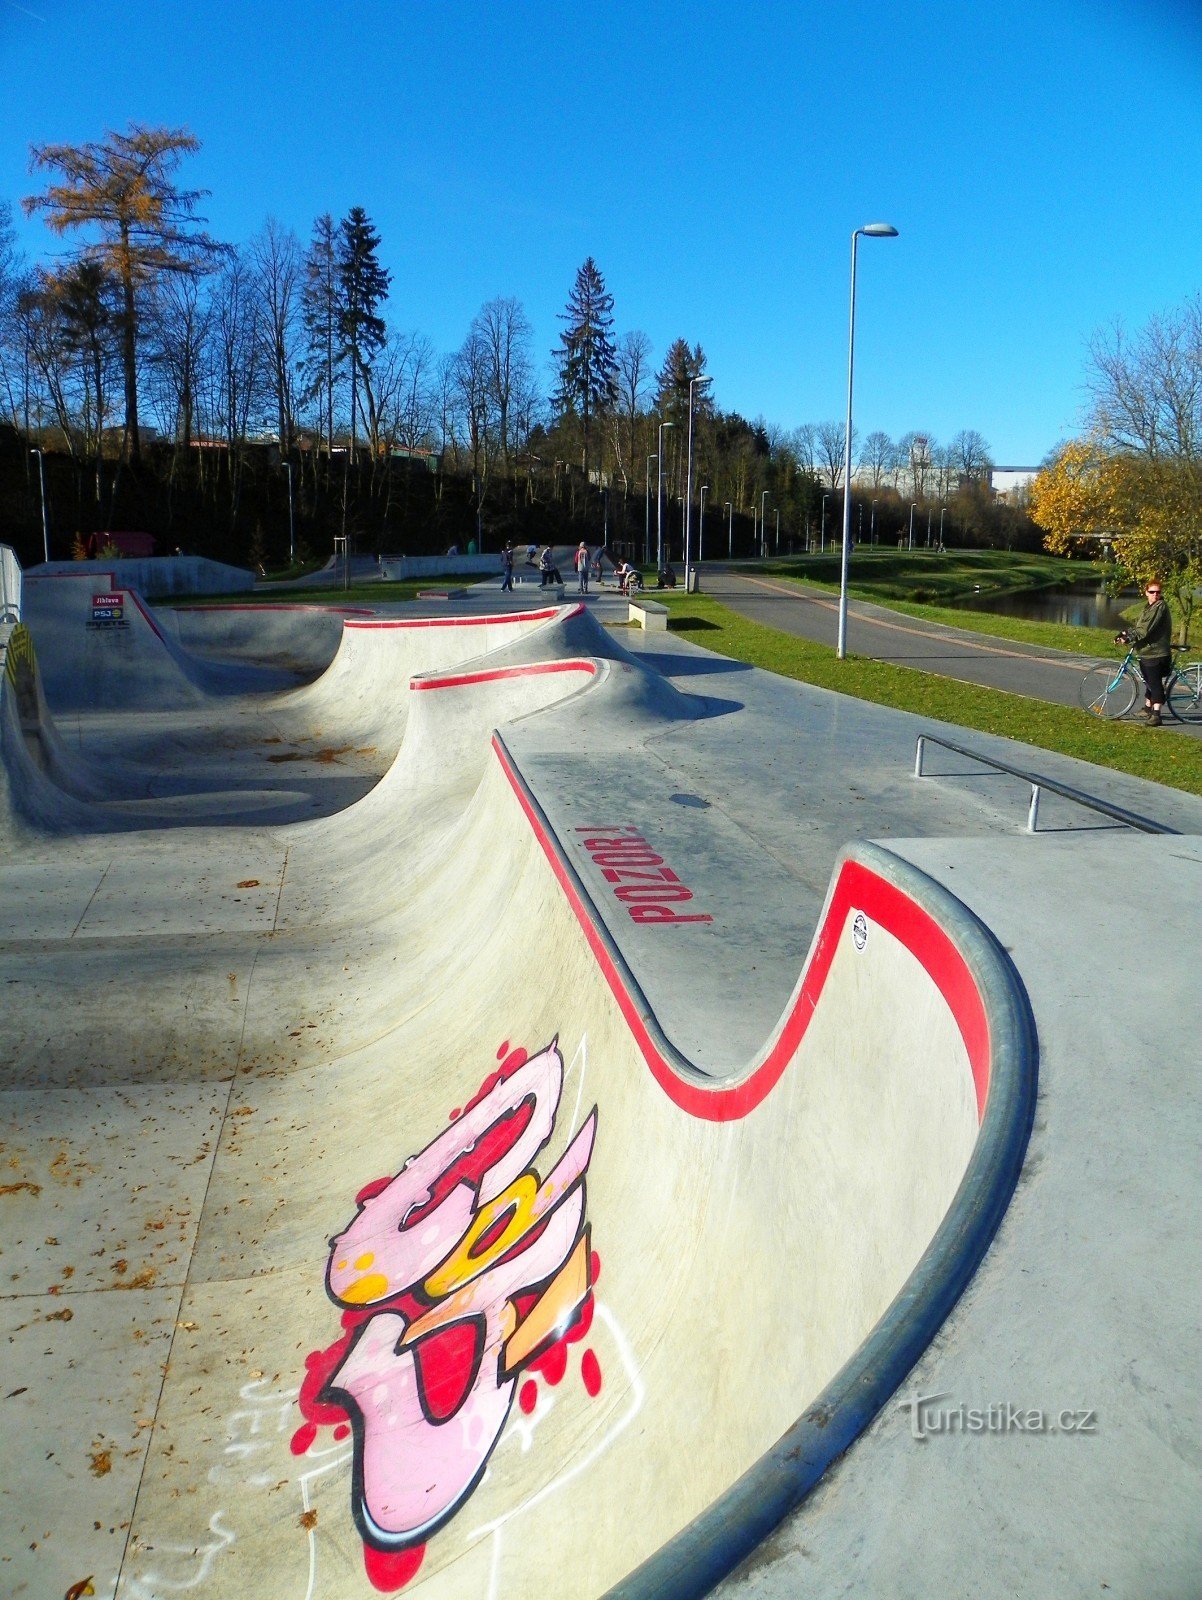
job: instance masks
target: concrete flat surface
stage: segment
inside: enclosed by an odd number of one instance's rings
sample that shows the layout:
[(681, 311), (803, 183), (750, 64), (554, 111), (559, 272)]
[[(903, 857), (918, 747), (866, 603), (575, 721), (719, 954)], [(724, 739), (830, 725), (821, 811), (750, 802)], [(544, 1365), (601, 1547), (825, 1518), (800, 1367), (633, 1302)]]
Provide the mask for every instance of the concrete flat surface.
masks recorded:
[[(249, 623), (232, 614), (139, 636), (154, 671), (180, 670), (198, 699), (176, 710), (135, 703), (53, 709), (34, 627), (4, 678), (0, 886), (0, 1242), (6, 1480), (0, 1488), (0, 1592), (247, 1596), (702, 1594), (746, 1556), (721, 1593), (1194, 1593), (1200, 1576), (1197, 994), (1187, 982), (1147, 991), (1130, 972), (1149, 903), (1196, 961), (1202, 881), (1202, 802), (960, 729), (957, 736), (1178, 830), (1149, 838), (1056, 799), (1027, 836), (1025, 785), (954, 760), (915, 780), (914, 738), (939, 725), (747, 670), (675, 637), (632, 631), (612, 590), (548, 611), (530, 585), (504, 596), (493, 585), (456, 600), (328, 624), (329, 648), (307, 639), (294, 688), (266, 687)], [(263, 813), (262, 787), (222, 769), (263, 765), (276, 730), (357, 748), (369, 725), (379, 737), (353, 792), (331, 789), (317, 761), (287, 762), (296, 809)], [(1089, 1411), (1097, 1425), (1076, 1433), (914, 1431), (911, 1389), (946, 1406)], [(138, 772), (170, 791), (170, 818), (125, 805)], [(765, 1544), (753, 1508), (801, 1503)], [(67, 681), (81, 629), (45, 637)], [(198, 771), (196, 728), (232, 754)], [(298, 648), (277, 614), (266, 658)], [(195, 664), (225, 668), (220, 692)]]

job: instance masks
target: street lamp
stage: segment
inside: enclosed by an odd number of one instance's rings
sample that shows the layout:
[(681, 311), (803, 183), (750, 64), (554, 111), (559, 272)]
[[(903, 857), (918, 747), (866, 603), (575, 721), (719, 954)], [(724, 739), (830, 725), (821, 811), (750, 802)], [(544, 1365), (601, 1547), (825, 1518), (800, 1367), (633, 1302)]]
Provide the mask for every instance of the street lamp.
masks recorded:
[(39, 467), (39, 477), (44, 546), (44, 560), (48, 564), (50, 560), (48, 532), (48, 522), (44, 475), (43, 452), (41, 448), (32, 448), (30, 454), (38, 457)]
[(693, 429), (694, 387), (710, 383), (713, 378), (709, 375), (699, 375), (689, 380), (689, 396), (685, 527), (684, 568), (685, 591), (689, 593), (690, 585), (689, 581), (691, 546), (691, 494), (693, 451)]
[(931, 536), (931, 529), (933, 514), (933, 508), (928, 508), (928, 526), (926, 544), (928, 549), (930, 548)]
[(289, 550), (289, 564), (291, 568), (295, 563), (294, 511), (293, 500), (293, 464), (285, 460), (282, 464), (288, 478), (289, 533), (290, 537)]
[(823, 494), (821, 508), (820, 541), (820, 553), (824, 553), (825, 547), (825, 528), (826, 504), (829, 498), (829, 494)]
[(649, 502), (650, 468), (652, 461), (658, 460), (658, 456), (654, 454), (649, 454), (646, 459), (645, 488), (645, 528), (644, 561), (649, 561), (650, 545), (650, 506)]
[(766, 489), (762, 492), (761, 499), (760, 527), (761, 555), (766, 557), (766, 504), (770, 491)]
[(671, 421), (661, 421), (658, 427), (657, 482), (657, 574), (664, 572), (663, 519), (663, 431), (676, 425)]
[(848, 575), (850, 547), (850, 503), (854, 350), (856, 263), (858, 237), (888, 238), (898, 236), (898, 230), (888, 223), (871, 223), (852, 232), (851, 247), (848, 381), (844, 457), (844, 492), (837, 658), (845, 658)]
[(944, 519), (946, 511), (946, 506), (941, 507), (941, 514), (939, 534), (939, 550), (942, 551), (944, 547), (943, 541), (944, 527)]
[(878, 501), (874, 500), (871, 503), (870, 532), (870, 545), (875, 545), (875, 511)]
[(733, 559), (733, 502), (725, 502), (724, 509), (729, 513), (728, 530), (728, 559)]
[(709, 484), (703, 484), (700, 488), (699, 538), (698, 543), (698, 565), (700, 565), (703, 559), (704, 521), (705, 505), (705, 498), (709, 488)]
[(908, 538), (908, 550), (913, 550), (913, 530), (914, 512), (916, 503), (912, 502), (910, 506), (909, 531)]

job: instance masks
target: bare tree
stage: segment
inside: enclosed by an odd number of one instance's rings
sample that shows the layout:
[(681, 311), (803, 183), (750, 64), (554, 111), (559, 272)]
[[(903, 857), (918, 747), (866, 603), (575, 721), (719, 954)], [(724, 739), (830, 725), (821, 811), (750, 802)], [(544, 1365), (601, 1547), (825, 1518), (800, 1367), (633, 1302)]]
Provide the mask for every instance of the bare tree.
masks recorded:
[(615, 457), (625, 490), (629, 490), (629, 477), (635, 465), (639, 419), (649, 398), (651, 373), (650, 364), (652, 345), (648, 336), (638, 329), (623, 334), (617, 346), (617, 403), (613, 412)]
[(472, 332), (482, 343), (488, 362), (488, 380), (496, 418), (498, 445), (504, 467), (508, 467), (511, 444), (511, 413), (515, 391), (526, 387), (531, 368), (530, 346), (533, 330), (520, 301), (511, 297), (498, 297), (484, 305), (472, 324)]
[(963, 482), (976, 482), (987, 476), (993, 464), (989, 446), (983, 436), (975, 430), (961, 430), (953, 438), (947, 448), (947, 458), (950, 471)]
[(261, 231), (250, 243), (249, 256), (262, 309), (262, 329), (267, 371), (280, 447), (287, 454), (293, 447), (296, 425), (295, 375), (301, 356), (301, 290), (304, 268), (302, 251), (296, 234), (270, 217)]
[(1137, 454), (1155, 460), (1163, 456), (1196, 462), (1202, 459), (1202, 293), (1196, 293), (1179, 308), (1153, 317), (1132, 341), (1119, 324), (1090, 341), (1088, 380), (1091, 428), (1109, 449)]
[[(817, 425), (815, 435), (818, 470), (833, 492), (838, 489), (842, 480), (846, 432), (844, 423), (831, 421)], [(856, 435), (853, 427), (852, 442), (854, 448)]]
[(860, 451), (858, 462), (861, 471), (867, 470), (872, 490), (879, 490), (883, 483), (892, 463), (894, 455), (894, 444), (886, 433), (879, 431), (874, 431), (867, 436)]

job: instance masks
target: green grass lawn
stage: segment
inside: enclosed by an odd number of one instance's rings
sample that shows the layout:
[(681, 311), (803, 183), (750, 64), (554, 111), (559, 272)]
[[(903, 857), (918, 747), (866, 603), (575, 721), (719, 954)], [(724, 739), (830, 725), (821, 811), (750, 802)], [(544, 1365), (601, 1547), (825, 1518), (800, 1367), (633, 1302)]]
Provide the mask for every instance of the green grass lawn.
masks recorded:
[(746, 620), (703, 595), (656, 594), (670, 609), (670, 627), (701, 645), (732, 658), (796, 680), (984, 732), (1003, 736), (1197, 794), (1202, 794), (1202, 740), (1181, 733), (1095, 720), (1079, 709), (1047, 703), (853, 655), (840, 662), (831, 648)]

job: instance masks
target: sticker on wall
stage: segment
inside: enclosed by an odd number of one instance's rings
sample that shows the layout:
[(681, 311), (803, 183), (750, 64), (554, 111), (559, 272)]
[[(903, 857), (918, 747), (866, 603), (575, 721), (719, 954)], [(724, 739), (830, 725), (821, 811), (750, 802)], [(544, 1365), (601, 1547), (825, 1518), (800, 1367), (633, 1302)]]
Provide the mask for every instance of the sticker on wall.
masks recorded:
[[(555, 1133), (565, 1067), (556, 1039), (535, 1055), (502, 1045), (499, 1065), (465, 1107), (451, 1112), (447, 1128), (395, 1172), (368, 1184), (355, 1198), (355, 1214), (331, 1242), (326, 1271), (326, 1294), (340, 1310), (343, 1333), (332, 1345), (310, 1354), (297, 1402), (306, 1421), (292, 1438), (293, 1453), (305, 1455), (323, 1427), (353, 1441), (351, 1509), (364, 1546), (366, 1571), (376, 1589), (395, 1590), (417, 1573), (428, 1540), (460, 1510), (481, 1480), (517, 1395), (524, 1413), (536, 1404), (535, 1372), (552, 1384), (562, 1379), (568, 1346), (586, 1335), (591, 1321), (598, 1260), (591, 1248), (585, 1185), (598, 1124), (595, 1106), (543, 1178), (534, 1164)], [(601, 1386), (595, 1356), (580, 1364), (584, 1390), (594, 1396)]]
[(866, 945), (868, 934), (868, 923), (863, 911), (857, 911), (852, 922), (852, 937), (854, 945), (857, 951), (863, 951)]

